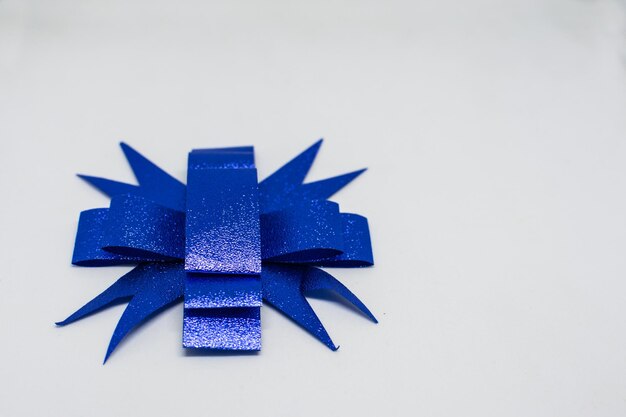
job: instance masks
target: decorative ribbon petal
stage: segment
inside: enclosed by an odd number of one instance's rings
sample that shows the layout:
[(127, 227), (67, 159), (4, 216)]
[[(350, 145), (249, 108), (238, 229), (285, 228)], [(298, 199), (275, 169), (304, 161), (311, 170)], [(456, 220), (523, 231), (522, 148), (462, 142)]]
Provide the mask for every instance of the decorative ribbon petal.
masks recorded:
[(185, 211), (185, 185), (164, 171), (132, 148), (128, 145), (122, 142), (120, 145), (140, 185), (139, 186), (123, 183), (102, 178), (83, 175), (77, 175), (110, 197), (121, 194), (130, 194), (144, 197), (164, 206), (180, 211)]
[(342, 232), (343, 242), (343, 252), (337, 256), (305, 262), (310, 265), (333, 267), (346, 267), (348, 268), (372, 266), (374, 263), (372, 250), (368, 223), (366, 218), (357, 214), (347, 213), (341, 213)]
[(73, 264), (79, 266), (104, 266), (130, 264), (141, 262), (142, 258), (125, 256), (116, 254), (103, 250), (102, 237), (105, 227), (108, 223), (108, 208), (84, 210), (80, 215), (72, 260)]
[(329, 198), (367, 170), (365, 168), (353, 172), (326, 179), (305, 184), (304, 184), (290, 196), (291, 201), (320, 200), (324, 200)]
[(265, 264), (262, 271), (263, 299), (285, 314), (332, 350), (336, 350), (337, 348), (328, 334), (323, 325), (304, 296), (305, 292), (316, 290), (330, 290), (340, 295), (375, 322), (378, 322), (373, 315), (357, 297), (331, 275), (317, 268), (304, 266), (271, 264)]
[(332, 257), (342, 253), (344, 244), (343, 239), (341, 217), (338, 204), (328, 201), (310, 201), (294, 207), (261, 215), (262, 241), (262, 253), (263, 259), (272, 262), (304, 263), (314, 260)]
[(259, 183), (259, 193), (261, 212), (265, 213), (283, 208), (291, 203), (288, 197), (289, 194), (301, 186), (314, 161), (324, 139), (320, 139), (310, 147), (294, 158), (271, 175)]
[(309, 293), (313, 291), (325, 290), (333, 292), (345, 299), (375, 323), (379, 322), (366, 306), (346, 287), (340, 282), (328, 273), (320, 269), (312, 267), (308, 269), (301, 288), (302, 293)]
[(141, 188), (138, 186), (107, 179), (103, 178), (85, 175), (81, 174), (77, 174), (78, 177), (82, 179), (108, 196), (112, 197), (116, 195), (127, 194), (141, 195)]
[(142, 286), (140, 290), (130, 301), (118, 323), (110, 341), (104, 361), (106, 361), (117, 346), (128, 333), (145, 321), (162, 310), (180, 301), (183, 293), (184, 277), (184, 271), (181, 264), (150, 264), (142, 273), (149, 275), (149, 279)]
[(295, 205), (309, 200), (324, 200), (329, 198), (365, 171), (364, 169), (326, 179), (305, 184), (303, 182), (317, 154), (322, 143), (322, 138), (319, 141), (290, 161), (274, 173), (259, 183), (261, 213), (266, 213)]
[(374, 265), (368, 223), (365, 217), (349, 213), (339, 213), (338, 204), (328, 201), (312, 201), (292, 208), (261, 215), (262, 257), (264, 262), (296, 263), (320, 266), (335, 267), (360, 267)]
[(185, 200), (186, 192), (185, 185), (157, 166), (127, 144), (121, 142), (120, 145), (140, 185), (144, 197), (151, 199), (160, 204), (178, 211), (185, 211)]
[(105, 227), (101, 243), (104, 250), (123, 256), (155, 260), (182, 260), (184, 256), (185, 235), (184, 234), (185, 214), (155, 203), (142, 197), (130, 195), (122, 195), (112, 197), (108, 216), (107, 227)]
[(337, 348), (328, 334), (321, 322), (304, 296), (302, 289), (302, 282), (308, 268), (303, 266), (294, 266), (274, 264), (268, 264), (264, 266), (261, 276), (263, 287), (263, 292), (264, 300), (282, 312), (332, 350), (336, 350)]
[(129, 332), (151, 316), (166, 307), (180, 300), (183, 294), (184, 274), (182, 263), (169, 264), (165, 263), (148, 263), (139, 265), (118, 280), (111, 286), (66, 319), (55, 324), (62, 326), (72, 323), (107, 307), (130, 299), (128, 306), (120, 319), (109, 344), (105, 358), (105, 362), (116, 347)]

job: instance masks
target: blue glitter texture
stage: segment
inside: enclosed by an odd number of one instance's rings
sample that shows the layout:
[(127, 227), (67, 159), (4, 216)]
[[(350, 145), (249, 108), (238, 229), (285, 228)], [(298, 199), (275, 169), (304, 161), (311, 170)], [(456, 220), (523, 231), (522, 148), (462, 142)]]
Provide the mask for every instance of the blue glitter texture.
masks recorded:
[(183, 346), (187, 348), (202, 348), (226, 350), (259, 350), (261, 345), (260, 309), (261, 305), (261, 247), (257, 176), (252, 147), (195, 150), (189, 153), (186, 216), (185, 270), (193, 275), (186, 278), (183, 329)]
[(331, 349), (337, 348), (305, 297), (310, 292), (329, 291), (339, 295), (374, 322), (375, 318), (363, 303), (339, 281), (318, 267), (360, 267), (374, 265), (367, 219), (359, 215), (340, 212), (338, 204), (326, 200), (365, 170), (358, 171), (310, 183), (303, 182), (322, 144), (320, 140), (257, 185), (253, 147), (193, 150), (189, 155), (188, 186), (182, 184), (126, 144), (120, 144), (139, 184), (135, 185), (84, 175), (78, 175), (111, 198), (111, 207), (84, 211), (80, 215), (72, 263), (81, 266), (100, 266), (133, 264), (137, 266), (92, 300), (57, 325), (66, 325), (119, 302), (129, 302), (117, 325), (106, 352), (105, 361), (128, 333), (161, 310), (184, 299), (183, 347), (225, 350), (259, 350), (261, 346), (261, 330), (260, 309), (262, 300), (273, 306)]

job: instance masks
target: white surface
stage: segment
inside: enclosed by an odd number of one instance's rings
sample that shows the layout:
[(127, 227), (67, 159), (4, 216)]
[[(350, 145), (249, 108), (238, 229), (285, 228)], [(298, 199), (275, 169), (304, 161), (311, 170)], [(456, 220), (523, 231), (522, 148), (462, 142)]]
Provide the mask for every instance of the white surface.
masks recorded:
[[(0, 416), (228, 416), (626, 416), (626, 111), (624, 2), (603, 0), (434, 1), (28, 1), (0, 1), (0, 228), (0, 334)], [(270, 308), (263, 308), (263, 352), (257, 356), (186, 356), (180, 346), (182, 307), (172, 308), (127, 338), (104, 367), (100, 364), (112, 331), (124, 307), (119, 306), (62, 329), (53, 325), (113, 282), (125, 268), (84, 269), (69, 266), (79, 210), (106, 205), (108, 200), (73, 176), (76, 172), (133, 180), (116, 142), (125, 140), (182, 180), (190, 148), (254, 144), (262, 178), (322, 136), (327, 138), (309, 179), (317, 179), (366, 166), (371, 169), (337, 197), (344, 210), (366, 214), (371, 222), (377, 266), (364, 270), (338, 270), (336, 276), (357, 293), (381, 320), (377, 326), (342, 306), (314, 299), (313, 303), (340, 350), (334, 354)]]

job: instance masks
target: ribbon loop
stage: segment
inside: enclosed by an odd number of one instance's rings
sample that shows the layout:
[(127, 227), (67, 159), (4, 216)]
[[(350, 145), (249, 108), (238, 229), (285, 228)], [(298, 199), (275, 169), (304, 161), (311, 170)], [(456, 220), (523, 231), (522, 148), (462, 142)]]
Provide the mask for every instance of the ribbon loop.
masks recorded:
[(328, 201), (309, 201), (294, 207), (261, 215), (261, 240), (262, 256), (264, 261), (291, 263), (304, 263), (319, 259), (336, 256), (342, 253), (344, 244), (343, 240), (341, 220), (338, 204)]
[(356, 214), (339, 212), (339, 207), (335, 202), (315, 200), (290, 208), (261, 215), (262, 254), (264, 262), (297, 263), (317, 266), (338, 267), (360, 267), (374, 265), (368, 222), (366, 218)]
[(72, 264), (79, 266), (106, 266), (132, 264), (142, 262), (142, 258), (116, 254), (103, 250), (101, 240), (107, 223), (109, 210), (108, 208), (98, 208), (83, 211), (80, 214), (72, 259)]
[(184, 213), (162, 206), (142, 197), (131, 195), (121, 195), (112, 198), (106, 226), (104, 230), (101, 242), (104, 250), (120, 255), (130, 257), (147, 258), (165, 261), (170, 260), (178, 260), (184, 258), (184, 246), (185, 238), (184, 231), (185, 217)]
[(357, 214), (347, 213), (341, 213), (343, 244), (343, 253), (329, 258), (315, 260), (306, 263), (310, 265), (330, 267), (339, 267), (348, 268), (372, 266), (374, 263), (368, 222), (366, 218)]

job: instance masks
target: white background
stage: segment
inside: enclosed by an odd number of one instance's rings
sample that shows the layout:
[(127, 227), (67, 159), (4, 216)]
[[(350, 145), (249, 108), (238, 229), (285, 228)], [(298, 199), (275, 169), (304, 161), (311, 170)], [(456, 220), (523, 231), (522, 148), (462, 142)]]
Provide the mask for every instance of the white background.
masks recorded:
[[(0, 416), (7, 416), (481, 416), (626, 416), (626, 91), (625, 2), (604, 0), (416, 1), (132, 1), (0, 1), (0, 334)], [(356, 211), (370, 218), (377, 266), (369, 269), (337, 270), (335, 275), (358, 294), (381, 320), (376, 326), (344, 306), (321, 300), (311, 301), (340, 349), (333, 353), (268, 306), (263, 309), (263, 351), (257, 356), (187, 356), (181, 347), (181, 305), (169, 310), (132, 334), (102, 367), (105, 348), (124, 306), (118, 306), (62, 329), (53, 325), (116, 280), (127, 268), (77, 268), (69, 265), (79, 210), (108, 205), (108, 199), (73, 176), (76, 172), (134, 181), (116, 142), (123, 139), (183, 181), (189, 149), (254, 144), (261, 178), (322, 137), (327, 138), (309, 178), (318, 179), (367, 166), (370, 170), (335, 197), (345, 211)]]

